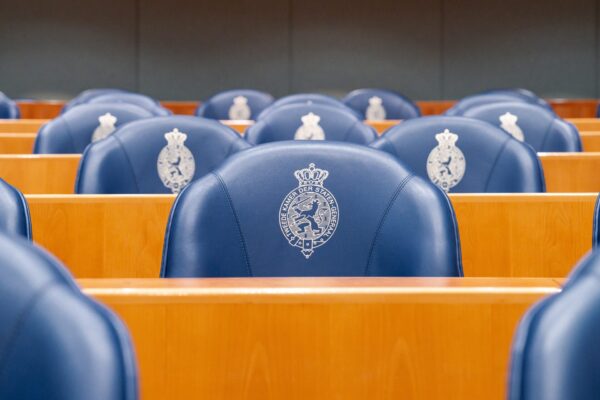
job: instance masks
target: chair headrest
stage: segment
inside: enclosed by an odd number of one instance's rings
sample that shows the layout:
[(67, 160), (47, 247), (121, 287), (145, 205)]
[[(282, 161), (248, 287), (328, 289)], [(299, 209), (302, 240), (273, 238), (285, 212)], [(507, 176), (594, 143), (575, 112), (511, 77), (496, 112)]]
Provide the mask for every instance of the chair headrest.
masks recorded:
[(518, 140), (524, 141), (531, 146), (538, 152), (579, 152), (582, 148), (579, 134), (575, 126), (557, 117), (554, 113), (533, 104), (512, 101), (514, 102), (507, 102), (492, 103), (470, 108), (462, 115), (466, 117), (478, 119), (490, 123), (503, 129), (512, 135)]
[(0, 283), (0, 367), (0, 398), (13, 399), (58, 398), (66, 400), (84, 399), (113, 399), (130, 400), (137, 399), (137, 376), (136, 363), (131, 342), (125, 327), (110, 311), (81, 293), (68, 273), (55, 259), (42, 250), (21, 239), (0, 234), (0, 265), (2, 272)]
[(255, 147), (232, 157), (217, 170), (186, 188), (179, 196), (172, 210), (163, 255), (162, 277), (200, 276), (462, 276), (459, 239), (452, 208), (446, 196), (433, 185), (413, 175), (394, 158), (363, 146), (329, 142), (280, 142)]
[(12, 100), (7, 96), (4, 93), (0, 92), (0, 119), (16, 119), (20, 118), (20, 111), (18, 105)]
[(546, 103), (543, 100), (539, 101), (534, 100), (526, 96), (520, 95), (517, 92), (503, 91), (493, 92), (469, 96), (462, 99), (451, 108), (445, 112), (445, 115), (450, 116), (462, 116), (465, 112), (471, 108), (487, 104), (499, 102), (510, 102), (519, 101), (537, 105), (551, 112), (553, 112), (551, 107)]
[(267, 116), (270, 112), (279, 108), (280, 107), (292, 104), (304, 104), (313, 105), (311, 104), (325, 105), (342, 108), (342, 109), (346, 110), (356, 116), (359, 120), (361, 115), (349, 107), (339, 100), (331, 96), (315, 93), (301, 93), (299, 94), (289, 95), (278, 99), (260, 113), (256, 119), (260, 120)]
[(105, 94), (114, 93), (131, 93), (124, 90), (113, 88), (95, 88), (86, 90), (80, 93), (64, 105), (63, 109), (61, 110), (61, 114), (78, 105), (87, 103), (91, 99)]
[(349, 93), (342, 101), (345, 104), (360, 114), (362, 119), (378, 120), (391, 119), (399, 119), (404, 120), (419, 117), (421, 114), (419, 108), (409, 99), (401, 94), (389, 90), (375, 89), (358, 89)]
[[(80, 153), (94, 140), (98, 140), (113, 132), (117, 128), (129, 122), (154, 116), (150, 112), (136, 105), (123, 103), (100, 103), (96, 104), (82, 104), (73, 108), (41, 127), (36, 138), (33, 153), (38, 154), (57, 154)], [(103, 124), (100, 119), (108, 113), (115, 118), (107, 117), (108, 121)]]
[(76, 193), (100, 194), (121, 193), (171, 193), (180, 191), (189, 182), (201, 177), (215, 168), (229, 156), (250, 146), (234, 131), (216, 121), (188, 116), (170, 116), (136, 121), (126, 125), (107, 138), (90, 145), (83, 154), (76, 182)]
[(88, 104), (107, 103), (124, 103), (133, 104), (145, 109), (150, 112), (155, 116), (168, 116), (172, 114), (170, 111), (164, 108), (155, 100), (150, 97), (136, 93), (118, 92), (112, 92), (93, 97), (87, 101)]
[(258, 114), (271, 105), (274, 101), (274, 97), (267, 93), (254, 90), (230, 90), (216, 94), (202, 104), (196, 111), (196, 115), (207, 118), (221, 120), (252, 120), (257, 118)]
[(405, 121), (389, 130), (371, 146), (394, 155), (418, 175), (435, 183), (446, 191), (457, 192), (544, 192), (544, 179), (540, 162), (534, 150), (528, 145), (518, 141), (501, 129), (482, 121), (461, 117), (434, 116)]
[(0, 232), (7, 235), (16, 235), (31, 239), (31, 225), (29, 209), (27, 202), (21, 192), (0, 178)]
[(245, 134), (246, 140), (252, 144), (259, 144), (276, 141), (289, 140), (319, 140), (338, 141), (362, 144), (371, 143), (377, 136), (374, 130), (363, 123), (351, 113), (341, 108), (328, 105), (315, 103), (311, 104), (297, 103), (278, 107), (259, 120), (252, 126), (248, 128)]

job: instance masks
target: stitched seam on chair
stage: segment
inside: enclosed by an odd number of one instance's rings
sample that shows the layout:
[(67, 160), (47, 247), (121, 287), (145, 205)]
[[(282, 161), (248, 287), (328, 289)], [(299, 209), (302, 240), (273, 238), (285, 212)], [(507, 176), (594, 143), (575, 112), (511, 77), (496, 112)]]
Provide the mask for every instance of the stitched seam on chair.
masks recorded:
[(22, 312), (18, 317), (13, 330), (9, 335), (6, 342), (4, 356), (0, 361), (0, 377), (3, 375), (6, 368), (6, 359), (8, 359), (11, 353), (14, 348), (12, 345), (17, 338), (22, 326), (24, 323), (26, 318), (31, 310), (37, 302), (49, 289), (53, 287), (52, 283), (49, 284), (39, 289), (38, 292), (33, 295), (24, 308)]
[(379, 234), (390, 211), (397, 198), (402, 191), (406, 186), (410, 180), (415, 176), (413, 175), (409, 175), (403, 179), (397, 187), (395, 192), (391, 198), (380, 220), (371, 245), (370, 248), (366, 267), (364, 275), (368, 276), (371, 265), (372, 260), (372, 256), (378, 240)]
[(486, 181), (484, 188), (484, 192), (487, 192), (488, 188), (496, 166), (499, 160), (501, 155), (504, 151), (510, 140), (513, 140), (510, 138), (511, 137), (507, 138), (502, 146), (501, 150), (498, 153), (492, 165), (492, 168), (490, 169), (490, 173)]
[(553, 119), (547, 127), (546, 127), (542, 142), (540, 145), (540, 147), (539, 151), (544, 151), (544, 147), (548, 139), (550, 130), (554, 124), (554, 120)]
[(123, 153), (127, 162), (131, 169), (131, 173), (133, 177), (134, 182), (136, 186), (138, 194), (139, 193), (141, 193), (140, 186), (137, 179), (133, 165), (131, 161), (127, 152), (126, 151), (124, 146), (117, 136), (113, 135), (110, 136), (113, 138), (117, 141), (121, 150)]
[(456, 238), (455, 245), (455, 253), (457, 257), (457, 264), (459, 271), (459, 276), (462, 277), (464, 276), (462, 261), (462, 253), (460, 241), (459, 227), (458, 226), (455, 212), (453, 207), (449, 199), (447, 194), (440, 189), (444, 198), (448, 206), (451, 213), (452, 219), (452, 223), (454, 228), (455, 240)]
[(26, 222), (26, 229), (27, 237), (29, 240), (33, 240), (32, 226), (29, 206), (22, 193), (18, 192), (17, 192), (23, 208), (23, 211)]
[(248, 276), (252, 277), (253, 275), (249, 260), (246, 243), (243, 234), (237, 213), (234, 208), (232, 200), (228, 190), (222, 178), (218, 174), (213, 172), (212, 174), (217, 178), (223, 191), (227, 198), (228, 202), (236, 223), (240, 237), (240, 240), (244, 254), (245, 263), (247, 268)]
[(342, 141), (346, 142), (350, 133), (355, 126), (359, 123), (363, 123), (359, 121), (356, 121), (347, 128), (346, 131), (343, 136), (341, 140)]
[(600, 195), (596, 198), (594, 214), (593, 227), (593, 239), (592, 248), (596, 248), (597, 247), (598, 239), (598, 218), (600, 218)]

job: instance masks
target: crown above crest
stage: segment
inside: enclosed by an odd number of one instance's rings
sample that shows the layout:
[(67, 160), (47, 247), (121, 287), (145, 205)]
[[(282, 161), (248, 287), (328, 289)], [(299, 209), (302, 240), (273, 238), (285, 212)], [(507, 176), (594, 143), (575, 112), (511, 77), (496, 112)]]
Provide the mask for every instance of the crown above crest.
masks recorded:
[(183, 144), (187, 138), (187, 134), (181, 132), (176, 128), (169, 132), (164, 135), (164, 136), (168, 143), (168, 144), (177, 145), (183, 145)]
[(317, 125), (319, 122), (321, 118), (317, 115), (311, 112), (310, 113), (301, 117), (301, 119), (304, 125)]
[(369, 98), (369, 104), (372, 105), (381, 105), (383, 101), (382, 98), (381, 98), (377, 96), (372, 96), (374, 97)]
[(238, 96), (234, 98), (233, 101), (234, 104), (247, 104), (248, 100), (245, 96)]
[(111, 114), (109, 113), (105, 113), (107, 114), (101, 115), (98, 119), (100, 125), (105, 126), (114, 126), (117, 121), (117, 118)]
[(436, 134), (435, 137), (438, 142), (441, 146), (443, 144), (445, 145), (454, 146), (454, 145), (458, 139), (458, 135), (451, 132), (447, 129), (445, 129), (444, 132)]
[(513, 125), (517, 123), (518, 119), (518, 117), (517, 116), (512, 114), (509, 112), (507, 112), (499, 117), (500, 120), (502, 124), (509, 125)]
[(329, 173), (328, 171), (317, 168), (314, 163), (310, 163), (308, 167), (294, 172), (295, 177), (297, 178), (301, 186), (314, 185), (323, 186), (324, 181), (328, 177)]

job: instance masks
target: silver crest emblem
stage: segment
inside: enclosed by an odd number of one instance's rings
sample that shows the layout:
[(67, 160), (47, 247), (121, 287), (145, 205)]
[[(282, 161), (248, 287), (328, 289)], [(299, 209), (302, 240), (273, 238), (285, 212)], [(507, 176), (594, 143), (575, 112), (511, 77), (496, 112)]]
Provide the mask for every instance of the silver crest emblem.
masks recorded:
[(294, 136), (294, 140), (325, 140), (325, 134), (322, 128), (319, 124), (320, 120), (319, 116), (311, 112), (310, 113), (301, 117), (302, 124), (296, 131)]
[(228, 115), (230, 120), (249, 120), (251, 116), (251, 110), (248, 104), (248, 99), (243, 96), (238, 96), (233, 99), (233, 103), (229, 110)]
[(299, 182), (299, 186), (286, 195), (279, 210), (279, 220), (281, 231), (291, 246), (300, 248), (303, 255), (307, 259), (313, 254), (315, 249), (325, 244), (333, 235), (338, 225), (339, 211), (336, 199), (330, 191), (324, 187), (324, 180), (330, 175), (328, 171), (317, 168), (312, 162), (308, 167), (294, 172), (295, 176)]
[(377, 121), (386, 119), (386, 112), (383, 106), (383, 101), (380, 97), (374, 96), (369, 99), (369, 105), (366, 111), (366, 120), (372, 120)]
[(498, 117), (501, 123), (500, 127), (511, 135), (516, 139), (522, 142), (524, 141), (524, 135), (521, 129), (517, 123), (519, 117), (508, 112)]
[(463, 153), (455, 144), (459, 138), (457, 134), (452, 133), (446, 128), (443, 133), (440, 133), (434, 136), (438, 142), (438, 146), (431, 151), (427, 159), (427, 172), (429, 177), (432, 182), (447, 192), (452, 188), (459, 184), (463, 177), (466, 169), (466, 161)]
[(187, 135), (176, 128), (172, 131), (168, 132), (164, 136), (168, 144), (160, 151), (157, 162), (157, 168), (158, 174), (165, 187), (169, 188), (175, 194), (179, 193), (193, 178), (195, 171), (195, 160), (190, 150), (184, 145)]
[(94, 131), (92, 137), (92, 143), (105, 138), (112, 134), (116, 129), (115, 125), (117, 121), (116, 117), (109, 113), (106, 113), (98, 118), (99, 123), (98, 127)]

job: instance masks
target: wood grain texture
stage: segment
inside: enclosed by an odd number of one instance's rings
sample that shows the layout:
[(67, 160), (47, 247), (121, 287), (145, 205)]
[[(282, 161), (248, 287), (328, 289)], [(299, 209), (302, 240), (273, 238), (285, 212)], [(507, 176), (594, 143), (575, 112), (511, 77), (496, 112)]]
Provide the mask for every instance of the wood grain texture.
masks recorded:
[(0, 155), (0, 177), (27, 194), (72, 194), (74, 191), (74, 187), (80, 155)]
[[(596, 196), (592, 194), (473, 195), (451, 194), (450, 197), (456, 213), (460, 232), (465, 275), (471, 277), (565, 277), (580, 257), (591, 248), (593, 212)], [(159, 276), (163, 243), (168, 217), (174, 196), (61, 196), (27, 195), (31, 211), (34, 240), (62, 260), (77, 278), (153, 278)]]
[(33, 133), (29, 134), (25, 133), (0, 133), (0, 154), (31, 154), (33, 149), (34, 144), (37, 134)]
[(139, 362), (142, 399), (147, 399), (346, 399), (504, 399), (510, 348), (514, 330), (525, 310), (542, 297), (559, 292), (559, 284), (551, 279), (528, 280), (414, 279), (345, 279), (290, 279), (118, 280), (79, 280), (84, 292), (107, 304), (122, 318), (131, 332)]
[(0, 119), (0, 133), (37, 133), (41, 126), (50, 121), (47, 119)]
[(557, 115), (562, 118), (595, 118), (598, 106), (598, 99), (552, 99), (548, 101)]
[(540, 159), (543, 167), (546, 183), (546, 188), (547, 192), (575, 192), (579, 193), (592, 192), (600, 192), (600, 177), (598, 173), (600, 170), (600, 153), (589, 152), (583, 153), (537, 153)]
[(600, 152), (600, 131), (579, 131), (580, 135), (584, 152)]
[(52, 119), (58, 117), (65, 103), (64, 101), (49, 100), (43, 101), (35, 100), (37, 101), (17, 101), (17, 104), (20, 110), (20, 115), (22, 119)]

